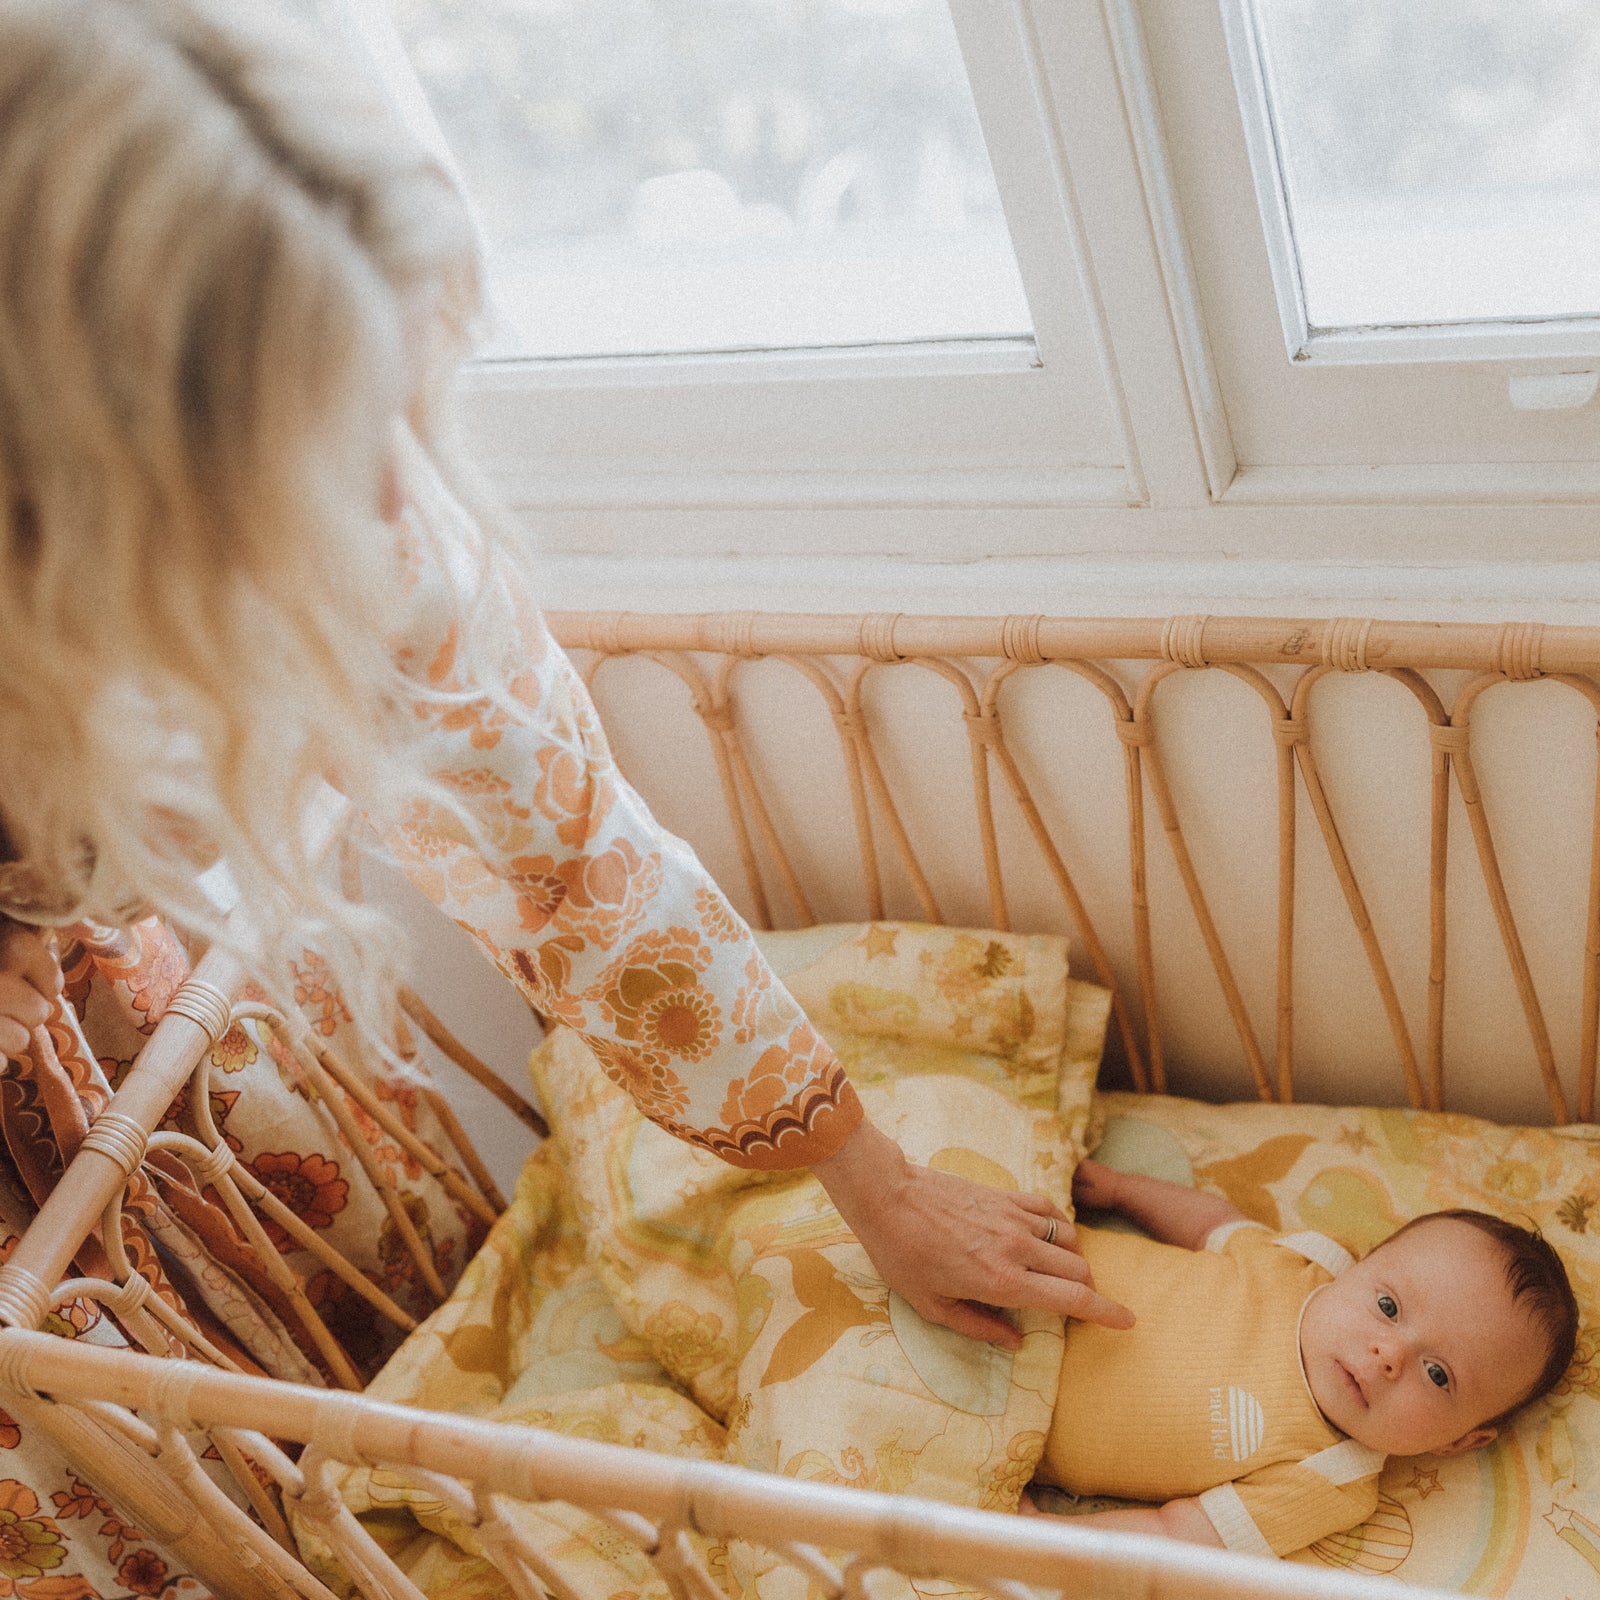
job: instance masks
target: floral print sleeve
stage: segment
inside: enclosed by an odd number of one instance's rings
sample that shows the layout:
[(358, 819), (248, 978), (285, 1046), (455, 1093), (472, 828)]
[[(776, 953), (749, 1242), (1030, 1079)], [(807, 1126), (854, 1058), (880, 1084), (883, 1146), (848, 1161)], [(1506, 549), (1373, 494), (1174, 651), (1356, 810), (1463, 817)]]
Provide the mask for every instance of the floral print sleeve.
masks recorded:
[[(475, 567), (476, 529), (424, 460), (410, 460), (407, 475), (413, 533), (406, 557), (417, 605), (396, 650), (432, 777), (453, 801), (418, 801), (389, 837), (393, 857), (412, 880), (481, 944), (541, 1013), (582, 1033), (604, 1069), (658, 1126), (741, 1167), (791, 1169), (831, 1156), (862, 1119), (861, 1107), (832, 1052), (770, 970), (744, 925), (686, 844), (663, 830), (619, 773), (583, 683), (547, 630), (508, 561), (471, 613), (472, 649), (459, 638), (453, 595), (477, 580), (448, 570), (453, 553)], [(492, 660), (509, 690), (509, 705), (475, 687), (469, 658)]]

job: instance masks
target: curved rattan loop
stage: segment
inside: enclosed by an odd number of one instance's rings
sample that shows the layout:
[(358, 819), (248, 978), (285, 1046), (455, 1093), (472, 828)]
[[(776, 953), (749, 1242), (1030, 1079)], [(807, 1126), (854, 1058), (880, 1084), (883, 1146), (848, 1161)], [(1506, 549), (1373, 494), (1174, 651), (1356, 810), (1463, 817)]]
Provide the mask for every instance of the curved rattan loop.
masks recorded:
[(151, 1138), (152, 1153), (170, 1153), (185, 1163), (199, 1184), (215, 1186), (228, 1204), (225, 1177), (243, 1200), (261, 1211), (358, 1294), (395, 1325), (409, 1332), (417, 1326), (416, 1320), (373, 1283), (335, 1247), (274, 1195), (249, 1169), (238, 1162), (226, 1144), (210, 1150), (187, 1134), (163, 1130)]
[[(1296, 742), (1295, 756), (1331, 863), (1379, 992), (1413, 1108), (1436, 1103), (1442, 1091), (1442, 1061), (1430, 1026), (1429, 1083), (1425, 1091), (1410, 1030), (1379, 939), (1324, 786), (1309, 733), (1310, 694), (1315, 685), (1334, 671), (1360, 670), (1330, 663), (1307, 670), (1295, 684), (1291, 702), (1291, 724), (1306, 730), (1305, 738)], [(1432, 930), (1436, 938), (1442, 937), (1442, 922)], [(1430, 1024), (1435, 1014), (1430, 1004)]]
[(883, 663), (875, 659), (859, 661), (850, 675), (844, 692), (845, 710), (860, 757), (870, 793), (876, 801), (900, 860), (909, 877), (925, 920), (931, 923), (942, 924), (944, 919), (903, 823), (877, 757), (861, 699), (863, 685), (868, 674)]
[[(1075, 930), (1088, 955), (1097, 981), (1111, 992), (1113, 1013), (1135, 1086), (1142, 1092), (1150, 1086), (1143, 1053), (1137, 1043), (1127, 1003), (1090, 915), (1016, 759), (1000, 731), (999, 698), (1001, 688), (1021, 670), (1020, 662), (1004, 661), (990, 674), (983, 686), (980, 704), (996, 733), (988, 744), (1051, 876), (1063, 898)], [(1118, 731), (1129, 725), (1122, 719), (1131, 714), (1125, 694), (1115, 680), (1093, 664), (1064, 660), (1047, 662), (1085, 680), (1109, 700)], [(1147, 1022), (1154, 1029), (1148, 946), (1143, 945), (1139, 970)], [(1136, 751), (1127, 750), (1130, 767), (1130, 796), (1138, 784)], [(1142, 902), (1142, 873), (1135, 871), (1135, 904)]]
[[(1261, 1100), (1273, 1100), (1274, 1090), (1254, 1027), (1194, 866), (1157, 747), (1152, 742), (1144, 753), (1143, 764), (1175, 862)], [(1277, 1028), (1277, 1094), (1287, 1097), (1292, 1094), (1292, 961), (1294, 837), (1293, 753), (1287, 745), (1278, 746), (1279, 843), (1279, 934)], [(1133, 707), (1133, 725), (1151, 730), (1154, 696), (1161, 683), (1186, 667), (1175, 658), (1151, 667), (1139, 684)], [(1224, 663), (1215, 668), (1247, 684), (1263, 699), (1275, 724), (1289, 713), (1276, 687), (1253, 667)]]

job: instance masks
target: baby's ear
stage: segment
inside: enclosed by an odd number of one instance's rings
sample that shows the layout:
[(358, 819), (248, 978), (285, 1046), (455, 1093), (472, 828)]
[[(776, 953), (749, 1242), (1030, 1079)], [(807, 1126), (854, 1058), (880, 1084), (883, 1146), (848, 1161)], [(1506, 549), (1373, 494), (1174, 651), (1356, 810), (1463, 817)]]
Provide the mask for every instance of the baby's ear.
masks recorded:
[(1498, 1429), (1487, 1425), (1483, 1425), (1470, 1430), (1454, 1441), (1429, 1453), (1441, 1456), (1451, 1456), (1484, 1446), (1493, 1441), (1498, 1435)]

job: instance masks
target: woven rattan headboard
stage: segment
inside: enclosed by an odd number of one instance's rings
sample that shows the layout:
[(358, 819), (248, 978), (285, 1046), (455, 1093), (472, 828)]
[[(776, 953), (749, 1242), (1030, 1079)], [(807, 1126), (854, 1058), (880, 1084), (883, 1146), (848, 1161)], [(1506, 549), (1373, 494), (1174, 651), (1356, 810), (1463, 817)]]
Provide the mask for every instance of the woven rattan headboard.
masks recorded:
[[(810, 924), (823, 913), (875, 918), (897, 914), (1068, 932), (1078, 973), (1115, 990), (1114, 1043), (1137, 1086), (1228, 1089), (1199, 1058), (1218, 1053), (1216, 1036), (1184, 1044), (1187, 1014), (1220, 1001), (1248, 1077), (1236, 1086), (1266, 1099), (1293, 1097), (1305, 1032), (1319, 1032), (1318, 1098), (1389, 1098), (1436, 1108), (1450, 1102), (1496, 1115), (1592, 1118), (1600, 992), (1600, 810), (1595, 806), (1593, 734), (1600, 698), (1600, 630), (1555, 626), (1205, 617), (1114, 619), (552, 613), (551, 630), (584, 664), (628, 775), (738, 892), (737, 861), (753, 922)], [(728, 822), (714, 824), (704, 789), (667, 770), (692, 758), (667, 721), (674, 695), (636, 674), (673, 673), (705, 729)], [(894, 675), (930, 682), (963, 723), (971, 755), (958, 773), (927, 700), (913, 710), (877, 684)], [(829, 776), (847, 794), (849, 823), (824, 851), (805, 843)], [(1258, 794), (1207, 795), (1194, 773), (1219, 759), (1256, 772)], [(1388, 1059), (1389, 1089), (1341, 1073), (1339, 1051)], [(1241, 686), (1252, 713), (1184, 684), (1224, 676)], [(1203, 960), (1166, 959), (1162, 943), (1198, 934)], [(832, 720), (837, 754), (824, 758), (813, 731), (820, 714)], [(1035, 684), (1077, 685), (1058, 710), (1045, 706)], [(1048, 773), (1052, 758), (1072, 769), (1065, 800)], [(951, 867), (952, 831), (966, 832), (965, 864)], [(1194, 980), (1208, 968), (1213, 999), (1201, 1002)], [(1471, 1083), (1457, 1083), (1456, 1062), (1471, 1056)], [(653, 665), (601, 670), (619, 656)], [(1074, 819), (1097, 813), (1093, 836)]]

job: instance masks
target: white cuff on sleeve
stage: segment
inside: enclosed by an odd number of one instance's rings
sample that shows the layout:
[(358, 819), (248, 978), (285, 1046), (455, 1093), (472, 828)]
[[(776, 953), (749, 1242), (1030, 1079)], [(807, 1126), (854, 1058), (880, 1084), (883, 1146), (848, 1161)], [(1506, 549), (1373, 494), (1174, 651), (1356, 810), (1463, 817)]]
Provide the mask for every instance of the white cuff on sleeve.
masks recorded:
[(1236, 1489), (1231, 1483), (1224, 1483), (1205, 1491), (1198, 1496), (1198, 1502), (1227, 1548), (1240, 1552), (1276, 1559), (1276, 1553), (1267, 1542), (1252, 1519)]

